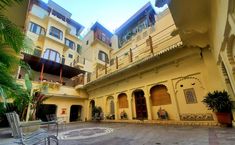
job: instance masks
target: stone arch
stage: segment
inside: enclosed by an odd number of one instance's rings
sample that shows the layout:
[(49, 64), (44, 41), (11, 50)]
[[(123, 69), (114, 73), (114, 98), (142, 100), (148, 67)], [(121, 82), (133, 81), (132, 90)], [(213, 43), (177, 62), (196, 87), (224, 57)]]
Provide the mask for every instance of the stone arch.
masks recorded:
[(166, 86), (162, 84), (158, 84), (156, 85), (152, 87), (151, 86), (150, 93), (150, 97), (152, 105), (153, 106), (157, 106), (171, 104), (171, 98), (169, 92), (168, 94), (168, 90), (167, 86)]
[(127, 113), (128, 111), (128, 106), (129, 108), (128, 103), (127, 94), (125, 93), (120, 93), (117, 97), (117, 101), (118, 99), (117, 104), (117, 108), (116, 106), (117, 110), (117, 118), (122, 118), (121, 114), (124, 112)]
[(127, 95), (126, 93), (120, 93), (118, 96), (118, 104), (119, 108), (128, 108), (128, 104)]
[(136, 114), (135, 114), (136, 119), (140, 119), (141, 120), (146, 119), (148, 118), (148, 114), (146, 100), (144, 91), (141, 89), (137, 89), (132, 92), (132, 96), (134, 97), (135, 110)]
[(200, 78), (201, 78), (200, 73), (199, 73), (180, 78), (177, 80), (175, 80), (175, 91), (177, 108), (178, 110), (180, 119), (183, 119), (185, 115), (188, 116), (190, 116), (190, 114), (203, 114), (211, 112), (206, 107), (202, 102), (203, 99), (207, 92), (205, 90), (202, 83)]
[(202, 84), (202, 83), (199, 78), (191, 76), (187, 76), (183, 77), (176, 81), (175, 86), (176, 94), (179, 87), (179, 85), (178, 84), (184, 80), (190, 79), (194, 80), (200, 84), (201, 88), (205, 89), (204, 88)]
[(114, 97), (112, 96), (108, 96), (106, 99), (106, 115), (114, 115), (115, 114), (115, 110)]
[(93, 117), (92, 111), (95, 106), (95, 101), (93, 100), (91, 100), (89, 104), (89, 113), (90, 121)]

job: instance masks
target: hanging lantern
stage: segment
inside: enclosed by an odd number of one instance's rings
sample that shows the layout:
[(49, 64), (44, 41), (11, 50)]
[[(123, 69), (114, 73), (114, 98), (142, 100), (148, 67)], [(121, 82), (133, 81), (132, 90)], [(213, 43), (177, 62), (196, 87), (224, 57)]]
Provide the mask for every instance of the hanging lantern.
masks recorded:
[(155, 0), (155, 6), (159, 8), (163, 7), (165, 4), (168, 4), (172, 1), (170, 0)]

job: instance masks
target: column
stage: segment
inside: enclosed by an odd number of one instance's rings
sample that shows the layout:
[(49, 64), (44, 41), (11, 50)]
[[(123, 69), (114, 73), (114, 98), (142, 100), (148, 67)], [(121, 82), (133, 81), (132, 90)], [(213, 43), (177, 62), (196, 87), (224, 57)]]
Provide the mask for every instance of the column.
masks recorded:
[(118, 101), (117, 95), (114, 95), (114, 99), (115, 113), (115, 120), (118, 120), (119, 118), (119, 114), (118, 111), (119, 113), (118, 108), (118, 104), (119, 106)]
[(152, 108), (150, 102), (150, 94), (149, 90), (147, 86), (145, 86), (144, 90), (146, 102), (148, 115), (148, 120), (152, 120), (152, 114), (151, 111), (152, 113)]
[(127, 93), (128, 107), (128, 118), (129, 120), (133, 120), (133, 116), (132, 107), (132, 94), (129, 90)]

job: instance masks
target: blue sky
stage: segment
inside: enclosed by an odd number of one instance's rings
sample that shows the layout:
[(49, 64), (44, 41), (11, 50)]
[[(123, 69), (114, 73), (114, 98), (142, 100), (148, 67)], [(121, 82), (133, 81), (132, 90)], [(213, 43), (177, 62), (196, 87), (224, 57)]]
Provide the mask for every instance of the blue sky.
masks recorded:
[[(154, 7), (154, 2), (156, 1), (154, 0), (52, 0), (67, 10), (71, 13), (72, 13), (72, 19), (73, 19), (83, 25), (85, 28), (83, 32), (84, 33), (97, 21), (99, 22), (105, 27), (112, 32), (113, 32), (129, 18), (143, 6), (148, 2), (150, 1)], [(153, 8), (158, 12), (163, 10), (155, 7)], [(48, 0), (42, 0), (47, 3)]]

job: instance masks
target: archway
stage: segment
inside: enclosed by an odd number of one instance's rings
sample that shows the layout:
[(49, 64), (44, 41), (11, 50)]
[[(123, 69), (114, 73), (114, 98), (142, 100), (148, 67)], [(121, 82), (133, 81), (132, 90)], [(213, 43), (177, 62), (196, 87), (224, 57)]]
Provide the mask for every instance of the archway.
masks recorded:
[(107, 117), (107, 119), (115, 119), (115, 110), (114, 97), (113, 96), (109, 96), (108, 98), (107, 96), (106, 104), (106, 108), (105, 112)]
[(171, 98), (169, 93), (167, 92), (168, 90), (166, 86), (161, 84), (160, 84), (153, 86), (150, 90), (150, 91), (152, 106), (156, 106), (165, 105), (171, 104)]
[(94, 115), (93, 113), (92, 115), (92, 111), (95, 106), (95, 101), (93, 100), (90, 101), (89, 110), (89, 114), (91, 121)]
[(148, 114), (147, 109), (145, 96), (143, 95), (145, 95), (143, 90), (139, 89), (134, 91), (132, 92), (134, 93), (132, 93), (134, 97), (135, 101), (136, 118), (137, 119), (146, 119), (148, 118)]
[(108, 96), (106, 100), (106, 108), (105, 113), (108, 114), (106, 115), (115, 114), (114, 109), (115, 111), (114, 104), (114, 97), (112, 96)]
[(70, 108), (70, 122), (79, 121), (83, 120), (82, 119), (81, 116), (82, 118), (82, 106), (80, 105), (72, 105)]
[(168, 110), (172, 110), (172, 106), (171, 97), (169, 93), (168, 94), (168, 90), (167, 86), (166, 86), (162, 84), (158, 84), (150, 88), (150, 100), (151, 104), (150, 106), (152, 114), (152, 119), (159, 119), (164, 116), (159, 116), (159, 111), (161, 111), (161, 109), (166, 111), (164, 118), (170, 118)]
[(40, 108), (36, 110), (36, 118), (37, 118), (43, 121), (48, 121), (47, 116), (48, 115), (56, 115), (57, 110), (57, 106), (54, 104), (42, 104), (38, 107)]
[(118, 96), (118, 117), (121, 117), (119, 118), (124, 119), (124, 114), (126, 114), (125, 118), (126, 120), (128, 116), (127, 115), (128, 109), (128, 105), (127, 94), (125, 93), (120, 93)]

